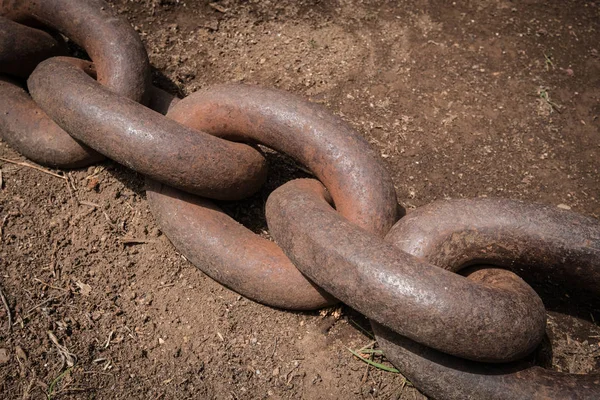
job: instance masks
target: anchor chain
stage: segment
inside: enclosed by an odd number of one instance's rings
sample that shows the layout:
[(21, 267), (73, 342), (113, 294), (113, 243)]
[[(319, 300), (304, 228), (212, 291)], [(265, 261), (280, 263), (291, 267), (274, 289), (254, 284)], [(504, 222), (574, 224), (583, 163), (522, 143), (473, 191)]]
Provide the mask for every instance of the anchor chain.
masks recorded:
[[(151, 85), (149, 60), (141, 40), (127, 21), (117, 16), (103, 0), (0, 0), (0, 135), (12, 148), (40, 164), (61, 168), (79, 168), (108, 157), (146, 176), (148, 202), (158, 224), (177, 249), (210, 277), (252, 300), (279, 308), (299, 310), (317, 309), (341, 301), (367, 316), (388, 359), (423, 392), (437, 399), (600, 399), (600, 374), (571, 375), (531, 366), (524, 358), (536, 349), (545, 335), (546, 313), (541, 298), (520, 276), (569, 284), (596, 297), (600, 295), (600, 223), (595, 219), (546, 206), (507, 200), (480, 199), (437, 202), (401, 217), (393, 182), (384, 165), (360, 134), (322, 107), (282, 91), (243, 85), (212, 86), (181, 100)], [(266, 180), (266, 162), (258, 144), (283, 152), (307, 168), (317, 179), (294, 180), (273, 191), (266, 202), (266, 219), (275, 243), (259, 237), (228, 216), (211, 200), (238, 200), (254, 194)], [(63, 38), (57, 31), (86, 50), (92, 61), (69, 58)]]

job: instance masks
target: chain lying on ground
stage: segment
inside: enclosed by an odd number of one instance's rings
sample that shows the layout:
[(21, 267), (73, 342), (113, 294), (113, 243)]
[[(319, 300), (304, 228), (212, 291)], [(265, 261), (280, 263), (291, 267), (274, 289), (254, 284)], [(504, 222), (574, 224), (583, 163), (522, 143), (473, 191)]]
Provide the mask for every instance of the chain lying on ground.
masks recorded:
[[(196, 93), (182, 100), (169, 111), (168, 116), (192, 128), (231, 139), (260, 143), (290, 155), (313, 171), (329, 189), (340, 214), (361, 227), (382, 237), (396, 221), (396, 200), (391, 181), (382, 165), (372, 154), (367, 143), (338, 119), (315, 106), (285, 92), (245, 86), (230, 85), (213, 87)], [(192, 197), (174, 189), (153, 186), (147, 194), (150, 206), (162, 229), (179, 250), (215, 280), (254, 300), (277, 307), (296, 309), (316, 309), (330, 304), (333, 300), (303, 276), (275, 244), (254, 234), (237, 223), (207, 200)]]
[[(19, 152), (38, 163), (63, 168), (82, 167), (106, 156), (147, 176), (148, 201), (160, 227), (177, 248), (209, 276), (249, 298), (275, 307), (303, 310), (320, 308), (340, 300), (372, 318), (373, 328), (388, 358), (424, 392), (439, 399), (600, 399), (600, 374), (573, 376), (527, 366), (521, 359), (538, 347), (545, 332), (545, 310), (540, 298), (523, 280), (509, 270), (489, 267), (471, 270), (466, 277), (455, 273), (466, 266), (483, 263), (522, 272), (525, 268), (600, 295), (600, 224), (596, 220), (562, 210), (506, 200), (469, 200), (433, 203), (397, 221), (398, 207), (393, 184), (383, 164), (357, 132), (320, 107), (281, 91), (238, 85), (215, 86), (180, 100), (150, 85), (148, 58), (136, 33), (101, 0), (0, 0), (0, 73), (28, 79), (29, 96), (15, 79), (0, 75), (0, 136)], [(267, 202), (267, 222), (278, 245), (255, 235), (228, 216), (209, 200), (233, 200), (247, 197), (259, 189), (266, 177), (265, 157), (253, 145), (260, 143), (293, 157), (321, 180), (298, 180), (287, 183), (272, 193)], [(86, 49), (93, 63), (64, 57), (67, 49), (60, 36), (39, 29), (55, 29)]]
[[(450, 271), (456, 271), (473, 263), (506, 266), (541, 281), (558, 282), (596, 296), (600, 296), (600, 253), (599, 248), (600, 226), (596, 220), (550, 207), (503, 199), (473, 199), (467, 200), (439, 201), (418, 209), (397, 223), (385, 239), (398, 248)], [(526, 361), (504, 365), (493, 365), (467, 361), (425, 347), (378, 324), (372, 323), (375, 335), (386, 356), (418, 387), (426, 388), (426, 392), (435, 398), (444, 399), (598, 399), (600, 374), (580, 375), (560, 373), (529, 365)], [(478, 270), (470, 268), (467, 279), (480, 280), (478, 275), (488, 273), (489, 269)]]

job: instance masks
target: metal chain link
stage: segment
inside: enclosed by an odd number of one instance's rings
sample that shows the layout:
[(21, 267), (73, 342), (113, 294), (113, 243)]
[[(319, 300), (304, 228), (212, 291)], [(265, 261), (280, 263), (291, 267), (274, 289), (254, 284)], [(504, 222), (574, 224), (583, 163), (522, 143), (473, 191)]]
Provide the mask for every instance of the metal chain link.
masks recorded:
[[(437, 399), (600, 399), (600, 375), (563, 374), (530, 366), (521, 360), (538, 346), (545, 333), (546, 315), (542, 300), (515, 272), (535, 277), (544, 276), (600, 296), (600, 223), (594, 219), (550, 207), (506, 200), (465, 200), (440, 202), (418, 209), (396, 223), (398, 207), (393, 183), (383, 164), (357, 132), (320, 107), (281, 91), (238, 85), (215, 86), (180, 100), (150, 85), (148, 57), (136, 32), (102, 0), (0, 0), (0, 136), (20, 153), (41, 164), (63, 168), (81, 167), (99, 161), (103, 155), (148, 176), (148, 201), (160, 227), (179, 250), (210, 277), (257, 302), (288, 309), (316, 309), (340, 300), (369, 317), (380, 345), (392, 363), (424, 392)], [(318, 180), (294, 180), (273, 191), (266, 204), (267, 222), (277, 244), (258, 237), (225, 214), (208, 199), (236, 200), (257, 192), (267, 176), (264, 157), (253, 145), (259, 143), (285, 153), (310, 169)], [(62, 57), (67, 51), (62, 39), (39, 29), (54, 28), (84, 48), (94, 63)], [(494, 268), (474, 268), (465, 277), (454, 273), (473, 264), (490, 264)], [(15, 78), (27, 78), (30, 97)]]
[(76, 141), (41, 110), (24, 89), (22, 83), (14, 79), (18, 77), (26, 78), (41, 61), (51, 56), (66, 54), (66, 47), (63, 41), (40, 30), (30, 28), (0, 16), (0, 99), (0, 129), (3, 139), (12, 147), (28, 158), (41, 164), (55, 167), (68, 168), (84, 167), (105, 158), (86, 146)]
[[(328, 113), (319, 106), (282, 91), (239, 85), (221, 85), (197, 92), (181, 101), (170, 110), (167, 116), (195, 129), (232, 140), (263, 144), (291, 156), (311, 170), (328, 188), (340, 214), (357, 225), (382, 237), (397, 219), (397, 202), (392, 182), (381, 161), (374, 155), (366, 141), (339, 119)], [(303, 310), (321, 308), (335, 301), (303, 276), (275, 244), (254, 234), (233, 220), (212, 203), (160, 185), (152, 185), (148, 193), (149, 204), (163, 231), (182, 253), (207, 274), (226, 286), (249, 298), (275, 307)]]
[[(561, 284), (596, 297), (600, 295), (600, 225), (597, 220), (571, 212), (541, 205), (502, 199), (462, 199), (464, 200), (439, 201), (418, 209), (398, 222), (385, 239), (400, 249), (445, 269), (457, 272), (472, 263), (505, 266), (533, 280)], [(397, 334), (377, 323), (372, 323), (376, 338), (387, 356), (412, 382), (434, 398), (454, 400), (463, 399), (598, 399), (600, 394), (600, 373), (581, 375), (555, 372), (531, 365), (527, 360), (505, 365), (493, 365), (467, 361), (428, 348)], [(473, 279), (478, 270), (470, 270), (467, 279)]]

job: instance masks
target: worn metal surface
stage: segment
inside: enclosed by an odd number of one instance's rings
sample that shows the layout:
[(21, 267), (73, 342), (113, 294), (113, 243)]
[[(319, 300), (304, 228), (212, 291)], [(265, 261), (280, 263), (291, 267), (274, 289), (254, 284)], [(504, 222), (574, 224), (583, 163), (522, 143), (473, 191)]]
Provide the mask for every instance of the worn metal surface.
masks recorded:
[[(280, 91), (237, 85), (215, 86), (181, 101), (149, 85), (149, 67), (146, 53), (135, 31), (102, 0), (0, 0), (0, 15), (35, 26), (54, 28), (84, 47), (96, 64), (98, 84), (93, 63), (60, 57), (42, 62), (29, 79), (30, 91), (45, 111), (41, 110), (15, 80), (0, 76), (0, 133), (9, 144), (29, 158), (46, 165), (79, 168), (103, 157), (76, 140), (81, 140), (119, 162), (148, 176), (148, 201), (162, 229), (182, 253), (214, 279), (254, 300), (274, 306), (292, 309), (315, 309), (337, 301), (331, 294), (370, 317), (379, 342), (389, 359), (417, 386), (437, 399), (600, 399), (600, 375), (564, 375), (519, 362), (489, 365), (477, 361), (501, 362), (517, 360), (537, 347), (545, 331), (545, 312), (539, 296), (513, 272), (497, 268), (477, 269), (465, 277), (453, 273), (467, 266), (483, 263), (504, 267), (529, 277), (558, 281), (598, 295), (600, 291), (600, 226), (599, 221), (547, 207), (504, 200), (445, 201), (417, 210), (393, 227), (383, 243), (382, 238), (398, 218), (394, 186), (384, 167), (360, 135), (323, 109)], [(261, 154), (254, 147), (221, 139), (263, 144), (290, 155), (313, 171), (329, 190), (314, 180), (297, 180), (273, 192), (267, 204), (267, 217), (272, 234), (285, 250), (242, 227), (209, 201), (158, 182), (153, 179), (214, 199), (233, 200), (253, 194), (266, 178), (266, 164)], [(65, 51), (53, 35), (0, 18), (0, 72), (26, 77), (40, 61)], [(135, 102), (141, 102), (179, 122), (168, 120)], [(74, 134), (72, 139), (61, 127)]]
[(166, 115), (170, 109), (171, 109), (181, 100), (176, 96), (171, 94), (161, 89), (151, 85), (149, 90), (150, 98), (147, 107), (161, 114)]
[(299, 272), (276, 244), (255, 234), (231, 218), (210, 200), (195, 196), (156, 182), (147, 180), (147, 199), (153, 215), (159, 227), (178, 250), (183, 255), (214, 280), (251, 299), (260, 303), (284, 309), (303, 310), (320, 309), (337, 301), (314, 285)]
[[(77, 168), (86, 166), (104, 159), (102, 155), (74, 139), (54, 122), (31, 98), (18, 81), (0, 75), (0, 137), (14, 149), (29, 159), (40, 164), (60, 168)], [(45, 32), (22, 25), (0, 17), (0, 72), (27, 77), (38, 63), (46, 58), (65, 53), (65, 48), (57, 40)], [(179, 99), (153, 86), (149, 89), (151, 96), (149, 107), (164, 114)], [(97, 74), (94, 64), (88, 61), (70, 58), (69, 62), (80, 67), (89, 75), (96, 78)]]
[(297, 180), (285, 184), (272, 193), (267, 202), (266, 211), (270, 231), (278, 244), (302, 272), (326, 291), (370, 318), (414, 340), (447, 353), (473, 360), (496, 362), (515, 360), (531, 352), (542, 340), (545, 330), (546, 315), (541, 299), (524, 281), (509, 271), (495, 270), (480, 274), (477, 282), (437, 267), (404, 252), (357, 227), (335, 212), (325, 199), (324, 188), (315, 180)]
[[(98, 71), (98, 80), (114, 91), (137, 101), (145, 101), (148, 96), (147, 91), (150, 80), (150, 70), (146, 52), (137, 34), (126, 20), (116, 15), (108, 4), (101, 0), (76, 1), (72, 0), (0, 0), (0, 14), (12, 19), (56, 29), (84, 48), (96, 63)], [(21, 90), (11, 82), (4, 79), (0, 86), (2, 98), (0, 121), (0, 133), (7, 142), (23, 155), (39, 163), (55, 167), (68, 168), (81, 167), (96, 162), (104, 157), (74, 139), (65, 132)], [(48, 57), (60, 54), (65, 50), (52, 36), (42, 31), (19, 24), (0, 16), (0, 71), (26, 77), (38, 63)]]
[(16, 82), (6, 78), (0, 77), (0, 127), (0, 136), (14, 149), (29, 159), (43, 165), (62, 168), (76, 168), (85, 166), (103, 159), (103, 156), (75, 140), (62, 129), (39, 108), (24, 89)]
[(91, 78), (79, 68), (60, 58), (56, 57), (40, 63), (28, 80), (29, 92), (40, 107), (60, 126), (77, 139), (110, 158), (151, 178), (193, 193), (216, 199), (231, 200), (246, 197), (258, 189), (266, 177), (266, 162), (258, 151), (244, 144), (229, 142), (184, 126), (127, 98), (114, 93)]
[(384, 352), (386, 358), (392, 362), (413, 385), (433, 399), (440, 400), (600, 400), (600, 374), (576, 375), (548, 370), (525, 363), (499, 364), (485, 364), (450, 356), (422, 345), (395, 333), (379, 324), (372, 322), (373, 329), (379, 346)]
[[(367, 143), (345, 124), (324, 110), (297, 97), (280, 91), (241, 85), (229, 85), (214, 87), (195, 93), (171, 108), (168, 116), (197, 129), (230, 139), (261, 143), (290, 155), (303, 163), (332, 188), (332, 196), (343, 214), (365, 228), (380, 235), (386, 232), (396, 219), (396, 199), (392, 183), (381, 162), (372, 153)], [(215, 280), (256, 301), (273, 306), (289, 309), (314, 309), (323, 307), (335, 301), (303, 276), (293, 265), (277, 245), (253, 233), (235, 221), (211, 202), (153, 183), (147, 193), (150, 206), (160, 227), (182, 254)]]
[(66, 46), (54, 37), (46, 32), (28, 27), (12, 21), (4, 17), (0, 17), (0, 72), (18, 77), (25, 78), (30, 74), (38, 63), (48, 58), (53, 56), (66, 54)]
[(0, 0), (0, 16), (19, 21), (32, 19), (57, 30), (85, 49), (90, 57), (95, 62), (98, 72), (98, 81), (112, 90), (135, 101), (147, 101), (148, 96), (147, 92), (150, 82), (150, 69), (147, 54), (139, 37), (127, 20), (117, 15), (104, 0)]
[(467, 199), (436, 202), (413, 211), (396, 224), (386, 236), (386, 240), (402, 250), (442, 268), (457, 272), (466, 266), (483, 263), (506, 267), (519, 274), (551, 282), (558, 282), (595, 293), (600, 292), (600, 223), (596, 219), (554, 207), (505, 199)]
[[(41, 110), (22, 87), (20, 83), (7, 77), (0, 76), (0, 135), (10, 146), (28, 158), (41, 164), (55, 167), (68, 168), (82, 167), (103, 159), (101, 155), (84, 145), (74, 140)], [(66, 49), (58, 40), (45, 32), (16, 23), (0, 16), (0, 72), (26, 78), (39, 62), (49, 57), (65, 53)], [(81, 60), (82, 67), (90, 63)]]
[(383, 237), (395, 222), (398, 207), (393, 183), (381, 160), (362, 137), (347, 124), (322, 107), (304, 100), (287, 92), (245, 85), (218, 85), (195, 93), (183, 100), (169, 112), (169, 116), (183, 124), (229, 140), (258, 142), (290, 156), (312, 171), (331, 193), (337, 210), (349, 220), (367, 230)]
[[(532, 277), (583, 289), (596, 296), (600, 295), (600, 224), (598, 220), (552, 207), (501, 199), (474, 199), (437, 202), (418, 209), (397, 223), (386, 238), (399, 248), (446, 269), (457, 271), (467, 265), (484, 263), (506, 266)], [(502, 365), (494, 365), (472, 362), (447, 355), (421, 345), (401, 336), (374, 322), (373, 327), (379, 344), (386, 356), (410, 381), (427, 394), (439, 400), (519, 400), (600, 399), (600, 374), (578, 375), (550, 371), (524, 362)]]

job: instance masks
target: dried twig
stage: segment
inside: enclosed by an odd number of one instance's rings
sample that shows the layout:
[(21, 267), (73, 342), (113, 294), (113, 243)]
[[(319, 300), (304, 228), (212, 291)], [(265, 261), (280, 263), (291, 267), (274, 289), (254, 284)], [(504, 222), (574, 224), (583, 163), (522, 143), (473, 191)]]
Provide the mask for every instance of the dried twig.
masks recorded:
[(166, 288), (175, 286), (175, 283), (168, 283), (170, 284), (165, 284), (158, 286), (158, 289)]
[(120, 242), (124, 244), (142, 244), (152, 243), (156, 242), (153, 240), (138, 238), (127, 238), (123, 237), (119, 239)]
[(223, 13), (227, 13), (228, 11), (228, 9), (224, 7), (217, 3), (209, 3), (209, 6), (219, 12)]
[(108, 338), (105, 344), (104, 343), (104, 348), (108, 348), (108, 347), (110, 344), (113, 337), (114, 331), (111, 330), (109, 333)]
[(2, 221), (0, 224), (0, 242), (4, 241), (3, 240), (3, 233), (4, 233), (3, 229), (10, 214), (6, 214), (2, 220)]
[(74, 366), (77, 361), (76, 355), (70, 352), (67, 347), (59, 343), (57, 338), (51, 331), (47, 331), (48, 336), (57, 349), (60, 356), (63, 362), (63, 368), (65, 363), (69, 368)]
[(95, 203), (83, 200), (81, 200), (80, 199), (79, 204), (84, 205), (91, 207), (95, 209), (99, 209), (100, 207), (101, 206)]
[(75, 185), (75, 181), (72, 175), (72, 172), (68, 172), (66, 176), (68, 184), (69, 186), (70, 184), (70, 188), (72, 188), (74, 192), (78, 190), (77, 189)]
[(1, 288), (0, 289), (0, 297), (4, 306), (6, 310), (7, 316), (8, 317), (9, 331), (12, 331), (12, 316), (10, 308), (6, 298)]
[(58, 248), (57, 243), (58, 242), (54, 242), (52, 251), (51, 256), (51, 260), (49, 266), (50, 269), (54, 278), (57, 278), (57, 274), (56, 267), (57, 262), (56, 258)]
[(22, 166), (34, 169), (47, 174), (58, 178), (64, 180), (68, 182), (68, 178), (66, 176), (57, 174), (53, 172), (43, 168), (24, 162), (21, 162), (16, 160), (12, 160), (0, 157), (0, 160), (6, 162), (21, 166)]
[[(362, 378), (361, 381), (362, 384), (365, 384), (367, 380), (369, 375), (370, 365), (369, 363), (366, 363), (366, 367)], [(373, 354), (371, 353), (368, 358), (371, 361), (373, 361)]]
[(43, 281), (36, 277), (35, 277), (32, 279), (40, 283), (46, 287), (53, 289), (62, 291), (67, 292), (69, 292), (69, 290), (51, 285)]
[(275, 354), (277, 347), (278, 342), (278, 338), (276, 336), (275, 341), (273, 347), (272, 353), (271, 354), (271, 358), (273, 358)]

